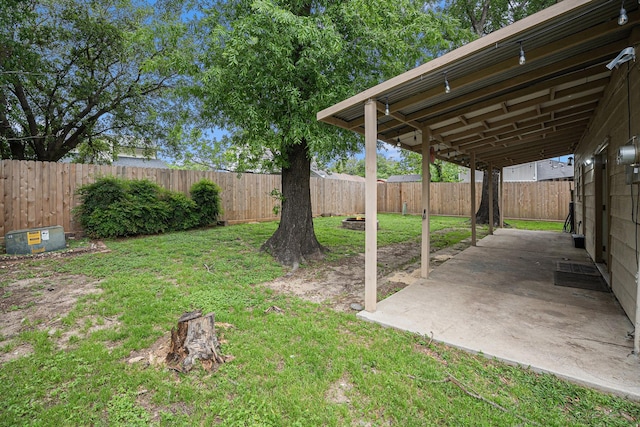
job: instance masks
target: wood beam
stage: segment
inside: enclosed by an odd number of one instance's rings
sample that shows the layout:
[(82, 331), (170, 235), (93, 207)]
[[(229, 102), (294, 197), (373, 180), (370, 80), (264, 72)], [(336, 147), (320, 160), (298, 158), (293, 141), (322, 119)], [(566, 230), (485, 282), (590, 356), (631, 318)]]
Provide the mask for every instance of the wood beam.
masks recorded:
[[(510, 88), (534, 84), (538, 81), (560, 75), (564, 72), (569, 72), (576, 67), (586, 67), (600, 63), (626, 46), (625, 41), (619, 41), (593, 51), (569, 58), (557, 63), (541, 68), (535, 76), (531, 74), (524, 74), (510, 79), (501, 86), (491, 85), (479, 90), (437, 105), (407, 115), (407, 120), (429, 120), (433, 122), (440, 122), (460, 115), (462, 111), (466, 111), (471, 105), (476, 111), (484, 106), (488, 107), (502, 102), (505, 115), (512, 111), (512, 105), (504, 104), (517, 98), (519, 93), (523, 96), (534, 92), (531, 87), (509, 92)], [(521, 104), (525, 106), (528, 102), (534, 107), (540, 101), (527, 101)], [(548, 93), (543, 98), (550, 102)]]
[[(582, 69), (598, 63), (607, 58), (614, 52), (619, 52), (628, 42), (624, 36), (625, 30), (620, 28), (614, 19), (606, 23), (575, 34), (565, 39), (556, 41), (527, 53), (531, 59), (526, 62), (529, 65), (548, 56), (565, 52), (565, 59), (536, 69), (535, 72), (520, 74), (510, 79), (478, 90), (474, 92), (452, 100), (438, 105), (440, 111), (452, 108), (461, 102), (470, 102), (471, 98), (478, 99), (501, 91), (508, 90), (521, 85), (541, 80), (550, 76), (558, 76), (578, 66)], [(521, 65), (509, 58), (508, 60), (478, 70), (450, 82), (457, 91), (462, 91), (465, 86), (502, 74)], [(401, 110), (441, 94), (442, 88), (436, 87), (393, 104), (395, 110)], [(605, 45), (573, 56), (574, 46), (596, 39), (604, 37), (612, 33), (620, 33), (620, 39)], [(407, 116), (410, 119), (419, 119), (426, 116), (422, 113), (418, 112)], [(430, 109), (429, 114), (438, 114)], [(637, 17), (640, 17), (640, 13), (636, 13)]]
[(385, 92), (391, 91), (423, 76), (443, 71), (449, 65), (463, 60), (468, 57), (483, 51), (490, 51), (497, 44), (513, 38), (526, 31), (531, 31), (537, 27), (541, 27), (556, 20), (563, 15), (576, 11), (589, 8), (592, 0), (564, 0), (531, 16), (527, 17), (497, 31), (476, 40), (400, 75), (327, 108), (317, 113), (317, 120), (323, 121), (327, 118), (352, 107), (361, 105), (371, 98), (383, 96)]
[(420, 134), (422, 150), (422, 206), (423, 210), (422, 225), (421, 260), (421, 277), (427, 279), (429, 274), (430, 250), (430, 155), (431, 133), (427, 125)]
[(489, 205), (489, 235), (493, 235), (494, 231), (494, 225), (493, 221), (494, 213), (494, 205), (493, 207), (494, 199), (494, 193), (493, 189), (494, 185), (493, 172), (493, 168), (491, 163), (489, 163), (486, 173), (488, 173), (488, 185), (489, 189), (488, 193)]
[[(546, 114), (554, 111), (577, 106), (589, 103), (597, 103), (601, 96), (600, 94), (588, 94), (588, 95), (550, 102), (549, 103), (548, 96), (542, 96), (526, 102), (511, 105), (511, 112), (514, 113), (521, 110), (523, 115), (529, 113), (536, 115), (538, 105), (546, 101), (546, 105), (540, 108), (541, 114)], [(470, 121), (471, 123), (494, 119), (498, 119), (501, 124), (511, 124), (511, 118), (501, 118), (506, 114), (500, 105), (499, 105), (493, 100), (474, 105), (475, 109), (485, 109), (495, 105), (495, 110), (476, 116)], [(445, 127), (431, 129), (435, 135), (441, 135), (445, 133), (450, 132), (461, 126), (453, 124)], [(451, 113), (437, 119), (443, 121), (458, 117), (458, 114)]]
[(376, 166), (377, 156), (377, 121), (376, 104), (375, 100), (371, 99), (364, 105), (365, 113), (365, 225), (365, 311), (372, 312), (376, 311), (377, 295), (377, 170)]
[(470, 214), (471, 226), (471, 245), (476, 246), (477, 233), (476, 232), (477, 227), (476, 224), (476, 188), (475, 184), (476, 164), (476, 160), (475, 153), (472, 151), (470, 154), (470, 192), (471, 210)]

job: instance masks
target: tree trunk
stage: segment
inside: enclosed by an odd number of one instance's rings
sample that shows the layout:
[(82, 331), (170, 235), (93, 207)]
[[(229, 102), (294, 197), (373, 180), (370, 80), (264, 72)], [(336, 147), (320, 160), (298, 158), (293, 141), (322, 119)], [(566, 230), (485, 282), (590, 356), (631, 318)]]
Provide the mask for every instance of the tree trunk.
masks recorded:
[[(485, 171), (483, 175), (482, 194), (480, 206), (476, 214), (476, 224), (489, 224), (489, 172)], [(500, 216), (498, 194), (500, 175), (499, 171), (493, 169), (493, 222), (494, 226), (498, 226), (500, 223)]]
[(310, 169), (311, 163), (308, 153), (307, 141), (304, 139), (298, 144), (287, 146), (286, 151), (287, 166), (282, 168), (282, 201), (281, 218), (278, 229), (262, 246), (262, 250), (266, 251), (276, 258), (281, 264), (296, 268), (301, 263), (307, 260), (322, 258), (324, 249), (317, 240), (314, 230), (313, 225), (310, 189)]
[(209, 313), (203, 317), (200, 311), (186, 313), (179, 319), (177, 329), (171, 329), (171, 342), (169, 352), (166, 357), (166, 362), (172, 367), (182, 372), (187, 372), (191, 370), (195, 361), (199, 359), (202, 365), (206, 370), (210, 371), (214, 366), (226, 362), (220, 351), (220, 346), (215, 332), (214, 323), (214, 313)]

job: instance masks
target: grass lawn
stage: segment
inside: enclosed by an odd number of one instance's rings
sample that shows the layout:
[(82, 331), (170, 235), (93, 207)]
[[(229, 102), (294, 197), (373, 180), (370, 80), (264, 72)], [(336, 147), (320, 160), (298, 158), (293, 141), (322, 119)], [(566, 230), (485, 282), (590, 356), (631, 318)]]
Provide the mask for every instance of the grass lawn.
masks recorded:
[[(26, 319), (18, 336), (0, 342), (0, 356), (26, 344), (34, 350), (30, 355), (0, 365), (1, 425), (61, 425), (134, 426), (138, 425), (305, 426), (410, 426), (443, 425), (450, 426), (581, 425), (626, 426), (640, 421), (640, 405), (547, 376), (472, 355), (432, 342), (426, 337), (384, 328), (355, 319), (355, 315), (335, 312), (326, 307), (266, 289), (259, 284), (282, 276), (286, 271), (257, 249), (276, 228), (276, 223), (249, 224), (106, 242), (110, 252), (28, 261), (0, 271), (0, 291), (18, 280), (50, 279), (53, 283), (68, 275), (99, 280), (102, 293), (86, 295), (54, 327)], [(149, 347), (172, 328), (182, 313), (196, 309), (216, 312), (216, 321), (230, 325), (217, 330), (223, 339), (223, 353), (235, 357), (212, 374), (198, 367), (186, 375), (154, 365), (127, 362), (132, 353)], [(316, 218), (315, 223), (319, 241), (330, 249), (330, 260), (364, 251), (364, 235), (338, 227), (342, 218)], [(380, 246), (419, 238), (422, 219), (418, 216), (380, 215)], [(466, 238), (466, 218), (433, 217), (432, 230), (451, 230), (443, 245)], [(59, 341), (70, 331), (75, 331), (65, 348), (59, 348)], [(274, 305), (283, 310), (267, 310)]]
[(527, 220), (505, 219), (505, 223), (509, 226), (513, 228), (528, 230), (554, 231), (561, 232), (563, 231), (564, 222), (556, 221), (543, 221)]

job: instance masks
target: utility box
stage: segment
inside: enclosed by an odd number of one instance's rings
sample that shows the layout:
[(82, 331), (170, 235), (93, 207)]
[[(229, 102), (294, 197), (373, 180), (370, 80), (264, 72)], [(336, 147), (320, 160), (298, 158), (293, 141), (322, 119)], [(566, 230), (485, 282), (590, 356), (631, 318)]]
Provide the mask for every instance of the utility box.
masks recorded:
[(5, 235), (5, 239), (6, 253), (10, 255), (16, 255), (35, 254), (63, 249), (66, 248), (66, 244), (63, 226), (51, 226), (31, 229), (11, 231)]

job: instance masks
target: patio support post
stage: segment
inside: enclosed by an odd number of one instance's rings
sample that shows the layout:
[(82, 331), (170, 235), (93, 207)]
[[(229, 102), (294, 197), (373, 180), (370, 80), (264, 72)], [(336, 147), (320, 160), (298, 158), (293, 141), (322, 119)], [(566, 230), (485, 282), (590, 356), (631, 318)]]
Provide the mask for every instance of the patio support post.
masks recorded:
[(494, 229), (493, 219), (494, 217), (494, 211), (493, 206), (494, 202), (493, 197), (494, 193), (493, 170), (493, 165), (489, 162), (487, 173), (488, 173), (489, 201), (489, 235), (493, 235)]
[(377, 152), (377, 118), (376, 101), (370, 98), (365, 104), (364, 108), (365, 118), (365, 310), (369, 312), (375, 312), (377, 300), (377, 172), (376, 168)]
[(499, 198), (499, 205), (500, 223), (499, 227), (504, 229), (504, 205), (503, 201), (504, 195), (504, 167), (500, 168), (500, 175)]
[(470, 193), (471, 209), (470, 219), (471, 221), (471, 245), (476, 247), (476, 190), (475, 179), (476, 171), (476, 161), (475, 152), (472, 151), (470, 154), (471, 157), (470, 162), (470, 187), (471, 195)]
[(428, 126), (424, 126), (420, 133), (422, 149), (422, 206), (423, 210), (422, 223), (421, 265), (421, 278), (428, 278), (429, 272), (430, 250), (430, 160), (431, 156), (430, 149), (431, 131)]

